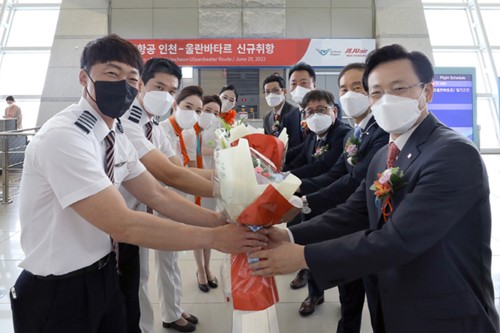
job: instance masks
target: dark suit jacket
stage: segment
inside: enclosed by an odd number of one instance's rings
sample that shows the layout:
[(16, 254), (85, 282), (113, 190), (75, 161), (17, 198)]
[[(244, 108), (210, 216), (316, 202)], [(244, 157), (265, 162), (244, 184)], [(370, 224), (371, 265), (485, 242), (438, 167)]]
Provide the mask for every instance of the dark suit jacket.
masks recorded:
[(287, 162), (284, 167), (284, 171), (289, 171), (300, 178), (313, 177), (321, 174), (329, 170), (335, 163), (343, 152), (343, 140), (346, 134), (351, 129), (349, 125), (344, 124), (341, 120), (337, 119), (333, 125), (328, 130), (326, 137), (326, 143), (328, 146), (328, 150), (324, 154), (317, 158), (313, 157), (315, 150), (317, 138), (317, 134), (313, 133), (307, 135), (301, 150), (295, 158), (291, 162)]
[[(331, 208), (345, 202), (350, 195), (355, 191), (365, 177), (370, 163), (375, 153), (389, 142), (389, 134), (382, 130), (375, 121), (373, 116), (368, 122), (361, 136), (361, 142), (358, 149), (357, 157), (357, 161), (354, 166), (348, 162), (348, 154), (344, 151), (333, 167), (327, 172), (321, 175), (311, 178), (302, 179), (301, 190), (301, 195), (307, 195), (307, 200), (312, 212), (305, 217), (309, 218), (318, 215)], [(346, 136), (344, 140), (344, 147), (348, 140), (354, 136), (353, 129)]]
[(494, 304), (494, 294), (491, 276), (491, 251), (490, 247), (491, 221), (488, 178), (483, 162), (475, 146), (462, 135), (446, 127), (430, 114), (418, 127), (403, 148), (395, 165), (403, 171), (406, 184), (393, 195), (393, 212), (388, 222), (384, 223), (373, 192), (368, 188), (386, 166), (387, 147), (382, 148), (374, 157), (369, 167), (366, 179), (346, 203), (307, 222), (291, 228), (295, 241), (300, 244), (310, 244), (305, 246), (305, 258), (314, 279), (320, 288), (325, 289), (372, 273), (378, 281), (379, 306), (387, 333), (417, 333), (470, 332), (493, 333), (499, 331), (498, 317)]
[(286, 155), (285, 163), (290, 163), (299, 155), (300, 155), (303, 149), (305, 141), (307, 141), (307, 137), (310, 135), (307, 135), (300, 144), (292, 148), (287, 150)]
[[(300, 112), (298, 108), (293, 106), (289, 103), (285, 101), (280, 115), (279, 122), (279, 134), (286, 126), (288, 137), (289, 135), (288, 147), (291, 148), (295, 147), (302, 143), (302, 134), (300, 125), (300, 121), (301, 117)], [(264, 116), (263, 123), (265, 134), (273, 135), (274, 114), (274, 110), (271, 110)]]

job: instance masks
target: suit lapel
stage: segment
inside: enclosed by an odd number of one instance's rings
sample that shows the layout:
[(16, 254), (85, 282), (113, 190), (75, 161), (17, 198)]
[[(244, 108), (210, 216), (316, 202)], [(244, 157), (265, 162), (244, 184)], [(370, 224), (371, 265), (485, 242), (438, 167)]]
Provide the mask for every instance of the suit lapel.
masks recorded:
[(272, 133), (272, 128), (274, 124), (274, 111), (272, 108), (267, 114), (266, 122), (268, 127), (268, 131), (271, 135)]
[(284, 126), (284, 121), (286, 116), (290, 110), (290, 104), (289, 104), (285, 101), (282, 109), (280, 114), (279, 121), (280, 130), (282, 130)]
[(438, 123), (437, 119), (430, 113), (412, 134), (400, 153), (394, 165), (401, 168), (400, 169), (405, 173), (412, 163), (419, 157), (420, 153), (419, 146), (426, 141)]
[(373, 201), (368, 204), (373, 204), (376, 208), (377, 219), (373, 223), (370, 219), (370, 224), (371, 228), (376, 229), (380, 227), (380, 223), (382, 219), (381, 204), (375, 196), (373, 191), (369, 188), (373, 185), (374, 181), (378, 179), (378, 174), (383, 172), (386, 168), (386, 164), (388, 149), (388, 145), (387, 145), (380, 149), (380, 155), (372, 160), (372, 164), (374, 165), (374, 170), (376, 170), (375, 174), (372, 174), (372, 178), (373, 177), (367, 185), (368, 187), (368, 190), (371, 194), (370, 199), (371, 197)]
[[(426, 142), (431, 133), (432, 133), (439, 123), (433, 114), (430, 113), (412, 134), (398, 156), (394, 166), (399, 167), (402, 172), (404, 178), (408, 169), (416, 159), (420, 156), (421, 152), (419, 146), (425, 142)], [(384, 171), (386, 167), (386, 161), (388, 150), (388, 145), (381, 149), (382, 153), (377, 162), (380, 172)], [(377, 228), (382, 227), (384, 223), (382, 217), (380, 207), (377, 207), (378, 211)], [(401, 200), (393, 201), (394, 209), (396, 209), (396, 204)], [(371, 186), (372, 182), (369, 186)]]
[(312, 163), (313, 161), (313, 155), (315, 152), (315, 148), (317, 139), (317, 135), (316, 133), (312, 133), (309, 137), (309, 144), (307, 148), (307, 158), (308, 164)]

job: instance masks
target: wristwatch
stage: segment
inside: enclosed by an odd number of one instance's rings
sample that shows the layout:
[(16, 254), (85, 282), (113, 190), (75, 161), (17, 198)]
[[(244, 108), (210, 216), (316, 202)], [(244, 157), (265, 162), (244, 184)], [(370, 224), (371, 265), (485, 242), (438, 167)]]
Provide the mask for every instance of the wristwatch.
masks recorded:
[(311, 209), (309, 206), (306, 196), (301, 196), (303, 204), (302, 211), (303, 214), (310, 214), (312, 210)]

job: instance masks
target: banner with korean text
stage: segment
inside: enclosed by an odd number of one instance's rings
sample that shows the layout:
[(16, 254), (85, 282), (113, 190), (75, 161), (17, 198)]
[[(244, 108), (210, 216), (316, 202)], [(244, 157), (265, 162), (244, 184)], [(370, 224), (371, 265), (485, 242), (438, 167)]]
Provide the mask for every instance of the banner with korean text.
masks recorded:
[(375, 49), (375, 39), (370, 39), (153, 39), (149, 40), (129, 40), (138, 47), (145, 61), (154, 57), (169, 58), (181, 66), (204, 67), (288, 67), (298, 62), (303, 61), (315, 67), (341, 67), (353, 62), (363, 62), (368, 53)]

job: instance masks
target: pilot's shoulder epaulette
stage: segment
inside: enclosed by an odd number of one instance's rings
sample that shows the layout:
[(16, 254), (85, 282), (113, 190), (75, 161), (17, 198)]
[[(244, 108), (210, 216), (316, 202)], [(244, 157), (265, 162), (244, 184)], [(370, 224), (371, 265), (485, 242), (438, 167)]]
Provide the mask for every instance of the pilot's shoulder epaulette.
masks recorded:
[(139, 107), (136, 105), (132, 105), (128, 119), (133, 122), (135, 123), (139, 123), (140, 119), (141, 119), (143, 110)]
[(75, 122), (74, 124), (87, 134), (89, 134), (92, 129), (95, 125), (97, 121), (97, 118), (88, 111), (86, 110), (85, 109)]

